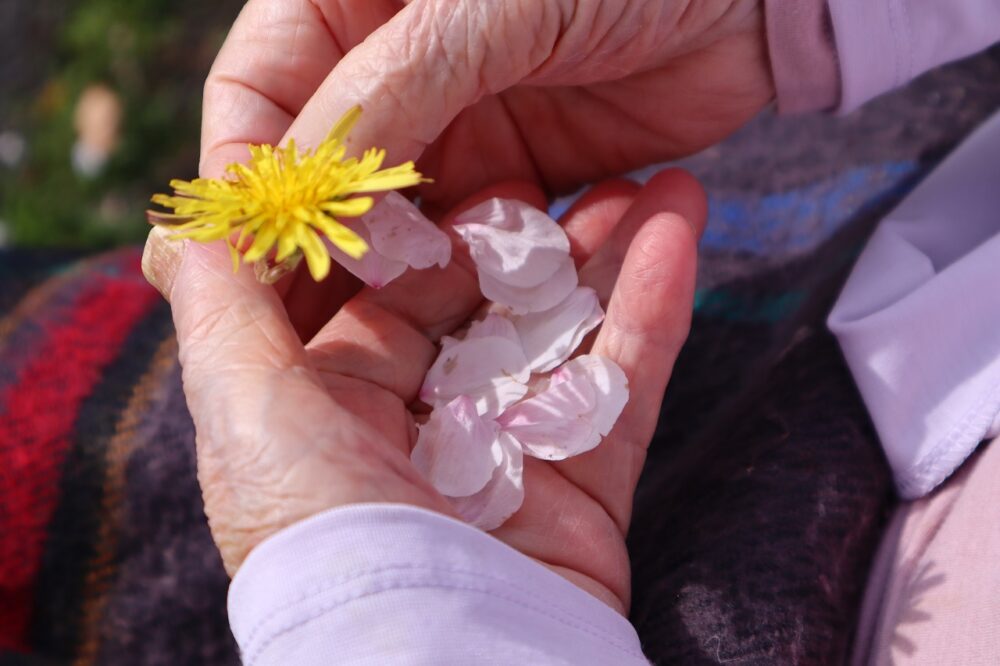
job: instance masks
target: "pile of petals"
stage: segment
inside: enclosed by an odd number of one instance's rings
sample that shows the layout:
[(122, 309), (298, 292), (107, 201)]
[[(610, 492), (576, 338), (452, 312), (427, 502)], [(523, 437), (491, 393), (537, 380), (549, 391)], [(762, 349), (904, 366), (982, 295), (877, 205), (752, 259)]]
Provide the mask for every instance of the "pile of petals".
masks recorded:
[[(570, 358), (586, 336), (601, 324), (604, 314), (594, 289), (579, 286), (567, 236), (559, 225), (541, 211), (519, 201), (492, 199), (462, 214), (454, 230), (468, 244), (483, 295), (490, 302), (483, 318), (472, 323), (462, 337), (443, 337), (440, 354), (426, 375), (419, 397), (434, 409), (421, 427), (411, 457), (415, 466), (467, 521), (487, 531), (498, 527), (520, 508), (524, 497), (523, 455), (555, 462), (593, 449), (612, 428), (628, 399), (627, 379), (621, 369), (610, 360), (589, 354)], [(368, 250), (356, 259), (328, 239), (325, 246), (332, 258), (373, 288), (382, 288), (410, 268), (446, 267), (451, 258), (451, 239), (404, 197), (392, 191), (364, 215), (340, 222), (367, 244)]]
[(421, 426), (411, 457), (415, 466), (467, 521), (487, 531), (500, 526), (521, 506), (524, 497), (523, 455), (554, 461), (592, 450), (613, 427), (628, 399), (627, 379), (621, 369), (609, 359), (592, 355), (571, 356), (586, 336), (602, 322), (604, 314), (594, 289), (578, 286), (577, 274), (564, 230), (543, 212), (516, 201), (493, 199), (461, 215), (454, 229), (468, 245), (484, 296), (491, 302), (485, 317), (472, 323), (462, 338), (443, 337), (440, 354), (426, 375), (419, 397), (433, 408), (428, 421)]

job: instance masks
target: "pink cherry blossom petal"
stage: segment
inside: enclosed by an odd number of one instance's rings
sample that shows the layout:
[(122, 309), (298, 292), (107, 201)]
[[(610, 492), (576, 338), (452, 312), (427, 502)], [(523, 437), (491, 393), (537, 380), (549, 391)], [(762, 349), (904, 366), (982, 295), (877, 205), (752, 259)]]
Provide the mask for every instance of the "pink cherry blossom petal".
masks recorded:
[(423, 269), (437, 264), (443, 268), (451, 259), (451, 242), (447, 235), (420, 213), (419, 209), (396, 192), (391, 192), (363, 217), (339, 221), (363, 238), (370, 247), (360, 259), (353, 259), (327, 240), (326, 245), (332, 258), (372, 288), (384, 287), (404, 273), (408, 267)]
[(491, 478), (484, 488), (473, 495), (462, 497), (448, 497), (452, 505), (460, 516), (474, 526), (486, 531), (498, 528), (521, 507), (524, 497), (523, 474), (523, 454), (520, 446), (513, 437), (500, 432), (499, 440), (503, 454), (503, 461), (494, 470)]
[(477, 414), (474, 401), (466, 396), (461, 396), (446, 405), (433, 411), (428, 422), (420, 427), (417, 442), (411, 454), (412, 463), (438, 491), (445, 495), (464, 496), (473, 494), (481, 490), (491, 479), (494, 471), (504, 458), (498, 438), (498, 426), (493, 420), (484, 420)]
[(470, 254), (479, 271), (514, 287), (534, 287), (551, 277), (569, 252), (569, 241), (561, 227), (543, 212), (520, 201), (493, 198), (461, 214), (456, 221), (455, 230), (470, 247)]
[(492, 336), (458, 341), (447, 344), (427, 373), (419, 395), (423, 401), (436, 406), (446, 403), (461, 395), (469, 396), (475, 401), (478, 413), (485, 416), (494, 417), (525, 395), (530, 371), (520, 345), (506, 338)]
[(584, 376), (591, 382), (596, 396), (595, 407), (587, 416), (598, 434), (604, 436), (610, 432), (628, 401), (629, 393), (627, 377), (620, 367), (608, 358), (595, 355), (583, 355), (573, 359), (557, 369), (553, 376), (553, 381), (573, 381), (575, 377)]
[(326, 239), (325, 244), (332, 258), (338, 263), (369, 286), (377, 289), (385, 286), (404, 273), (408, 267), (405, 262), (392, 259), (374, 249), (372, 239), (368, 229), (361, 218), (344, 220), (340, 222), (365, 239), (369, 247), (368, 251), (359, 259), (352, 258)]
[(561, 460), (587, 451), (597, 446), (601, 440), (588, 415), (595, 409), (597, 397), (594, 386), (589, 375), (581, 372), (572, 372), (561, 376), (554, 376), (547, 387), (538, 394), (507, 409), (498, 420), (503, 431), (515, 437), (528, 455), (546, 460)]
[(512, 286), (502, 280), (481, 272), (479, 273), (480, 287), (483, 294), (486, 298), (510, 309), (512, 313), (518, 315), (548, 310), (556, 306), (565, 299), (578, 285), (577, 272), (572, 258), (567, 255), (561, 262), (552, 276), (537, 286), (524, 288)]
[(448, 236), (420, 212), (419, 208), (397, 192), (389, 192), (376, 206), (361, 218), (370, 233), (372, 248), (389, 259), (402, 262), (416, 269), (426, 269), (436, 264), (443, 268), (450, 262), (452, 245)]
[(528, 314), (515, 318), (514, 324), (533, 372), (548, 372), (566, 360), (581, 343), (586, 335), (600, 324), (604, 316), (596, 291), (588, 287), (577, 287), (566, 299), (550, 310)]
[(520, 346), (521, 342), (513, 323), (507, 318), (495, 313), (488, 313), (484, 319), (473, 321), (462, 339), (450, 336), (443, 336), (440, 341), (441, 351), (447, 351), (455, 344), (464, 340), (488, 337), (500, 337), (505, 338)]
[(471, 339), (487, 337), (501, 337), (509, 340), (519, 345), (521, 344), (521, 339), (517, 331), (513, 322), (508, 318), (496, 313), (487, 313), (484, 319), (472, 322), (466, 335), (465, 339)]

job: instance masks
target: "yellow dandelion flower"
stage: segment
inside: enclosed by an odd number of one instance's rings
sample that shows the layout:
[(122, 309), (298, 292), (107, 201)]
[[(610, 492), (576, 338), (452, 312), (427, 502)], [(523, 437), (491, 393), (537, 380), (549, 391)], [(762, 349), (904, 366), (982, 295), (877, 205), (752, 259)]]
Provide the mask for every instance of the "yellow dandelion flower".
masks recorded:
[(265, 258), (277, 246), (274, 262), (281, 263), (301, 252), (314, 279), (321, 280), (329, 273), (331, 259), (320, 236), (325, 237), (349, 256), (360, 258), (368, 249), (364, 240), (337, 220), (344, 217), (356, 217), (368, 212), (374, 203), (371, 197), (354, 195), (399, 189), (415, 185), (423, 180), (411, 161), (388, 169), (381, 169), (386, 151), (374, 148), (366, 150), (360, 158), (345, 159), (344, 139), (360, 117), (361, 107), (354, 107), (339, 121), (324, 141), (313, 151), (299, 151), (292, 140), (283, 148), (249, 145), (251, 159), (246, 165), (237, 163), (228, 166), (226, 178), (170, 181), (175, 195), (158, 194), (152, 197), (153, 203), (172, 209), (173, 213), (149, 211), (147, 215), (150, 223), (170, 226), (176, 233), (175, 238), (189, 238), (203, 243), (225, 239), (233, 256), (234, 270), (239, 267), (240, 249), (252, 235), (253, 240), (243, 254), (243, 260), (250, 264)]

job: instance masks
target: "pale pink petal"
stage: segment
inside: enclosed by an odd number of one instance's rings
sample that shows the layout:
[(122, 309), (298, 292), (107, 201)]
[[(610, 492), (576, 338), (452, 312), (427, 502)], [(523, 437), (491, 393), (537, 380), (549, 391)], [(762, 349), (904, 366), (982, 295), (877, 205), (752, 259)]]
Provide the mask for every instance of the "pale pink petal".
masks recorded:
[(553, 308), (565, 299), (578, 286), (578, 276), (573, 260), (567, 255), (561, 262), (552, 276), (537, 286), (524, 288), (512, 286), (506, 282), (479, 271), (480, 288), (486, 298), (500, 305), (508, 307), (513, 314), (524, 314), (543, 311)]
[(420, 427), (416, 445), (411, 454), (412, 463), (438, 491), (446, 495), (462, 496), (474, 494), (483, 488), (491, 478), (495, 469), (501, 464), (503, 457), (498, 438), (498, 426), (493, 420), (484, 420), (477, 414), (474, 401), (466, 396), (461, 396), (446, 405), (433, 411), (428, 422)]
[(586, 377), (593, 386), (596, 398), (594, 409), (589, 413), (588, 417), (597, 433), (602, 436), (607, 435), (615, 424), (628, 400), (629, 394), (627, 377), (620, 367), (608, 358), (594, 355), (584, 355), (573, 359), (557, 369), (553, 375), (553, 381), (572, 381), (577, 377)]
[(373, 248), (371, 236), (367, 228), (360, 218), (341, 220), (340, 222), (363, 238), (370, 247), (360, 259), (354, 259), (335, 246), (330, 240), (325, 240), (325, 244), (331, 256), (334, 260), (368, 285), (374, 288), (381, 288), (404, 273), (408, 265), (402, 261), (398, 261), (385, 256)]
[(499, 440), (503, 454), (503, 461), (494, 471), (491, 479), (482, 490), (470, 496), (448, 498), (458, 514), (474, 526), (486, 531), (498, 528), (521, 507), (524, 497), (523, 474), (523, 456), (520, 446), (511, 436), (500, 433)]
[(596, 292), (588, 287), (577, 287), (566, 299), (550, 310), (528, 314), (515, 318), (514, 324), (533, 372), (547, 372), (565, 361), (581, 343), (584, 337), (602, 322), (604, 315)]
[(525, 384), (531, 374), (520, 345), (505, 338), (492, 336), (452, 342), (443, 350), (429, 370), (420, 392), (420, 399), (436, 407), (461, 395), (466, 395), (475, 400), (478, 413), (485, 416), (496, 417), (507, 407), (523, 397), (527, 391)]
[(502, 337), (520, 346), (521, 342), (513, 323), (507, 318), (495, 313), (488, 313), (484, 319), (473, 321), (462, 339), (450, 336), (443, 336), (440, 341), (442, 354), (455, 344), (464, 340), (488, 337)]
[(472, 322), (466, 335), (465, 339), (471, 339), (487, 337), (501, 337), (509, 340), (519, 345), (521, 344), (521, 340), (513, 322), (508, 318), (496, 313), (488, 313), (484, 319)]
[(463, 340), (461, 338), (457, 338), (450, 336), (444, 336), (440, 339), (439, 343), (441, 347), (441, 352), (442, 354), (449, 349), (455, 344), (460, 342)]
[(424, 269), (436, 264), (443, 268), (450, 262), (452, 245), (448, 236), (420, 212), (419, 208), (397, 192), (389, 192), (376, 206), (361, 218), (370, 232), (372, 248), (389, 259), (402, 262), (416, 269)]
[(457, 218), (455, 230), (470, 247), (470, 254), (481, 276), (485, 274), (514, 287), (534, 287), (551, 277), (569, 252), (569, 242), (562, 228), (542, 211), (522, 202), (494, 198), (467, 211)]
[(586, 373), (572, 372), (562, 376), (553, 376), (548, 387), (536, 395), (507, 409), (498, 420), (503, 431), (515, 437), (528, 455), (547, 460), (559, 460), (588, 451), (598, 445), (601, 438), (594, 428), (588, 415), (596, 408), (596, 393), (590, 377)]

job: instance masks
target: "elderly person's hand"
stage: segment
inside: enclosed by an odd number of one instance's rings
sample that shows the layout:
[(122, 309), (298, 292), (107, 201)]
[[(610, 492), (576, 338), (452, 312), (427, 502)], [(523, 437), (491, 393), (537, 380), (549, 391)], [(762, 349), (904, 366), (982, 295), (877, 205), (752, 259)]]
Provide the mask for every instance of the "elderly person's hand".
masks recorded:
[(250, 0), (232, 29), (206, 83), (201, 174), (216, 177), (228, 163), (246, 159), (246, 142), (275, 144), (292, 136), (302, 145), (317, 145), (344, 111), (359, 103), (366, 112), (351, 138), (354, 146), (378, 145), (388, 148), (389, 164), (419, 158), (421, 170), (436, 181), (421, 190), (423, 201), (441, 212), (482, 187), (508, 179), (529, 180), (554, 194), (638, 167), (688, 154), (715, 143), (759, 111), (773, 96), (760, 0), (351, 0)]
[[(409, 272), (382, 290), (364, 289), (349, 299), (307, 344), (302, 344), (274, 287), (260, 284), (245, 266), (234, 276), (225, 246), (172, 243), (159, 230), (151, 237), (143, 267), (171, 302), (179, 340), (185, 393), (197, 430), (198, 473), (210, 527), (228, 571), (233, 574), (254, 546), (282, 528), (329, 508), (360, 502), (402, 502), (455, 516), (447, 502), (417, 472), (408, 458), (417, 433), (410, 407), (436, 354), (435, 342), (464, 323), (483, 303), (470, 258), (458, 243), (448, 268)], [(628, 376), (631, 398), (615, 428), (597, 449), (571, 460), (553, 463), (526, 458), (524, 506), (492, 535), (555, 570), (622, 612), (628, 606), (629, 566), (624, 542), (634, 491), (674, 359), (687, 334), (692, 307), (697, 239), (706, 217), (703, 191), (689, 175), (675, 170), (662, 173), (643, 188), (618, 180), (594, 188), (562, 218), (580, 270), (581, 283), (595, 288), (608, 312), (591, 350), (616, 362)], [(517, 198), (543, 208), (546, 202), (539, 189), (525, 183), (491, 187), (459, 207), (452, 215), (490, 196)]]

